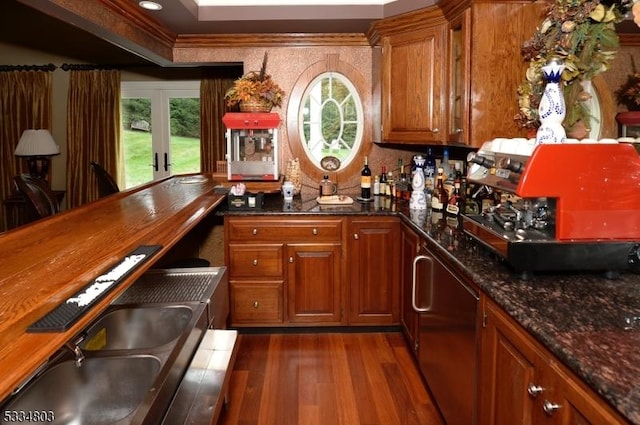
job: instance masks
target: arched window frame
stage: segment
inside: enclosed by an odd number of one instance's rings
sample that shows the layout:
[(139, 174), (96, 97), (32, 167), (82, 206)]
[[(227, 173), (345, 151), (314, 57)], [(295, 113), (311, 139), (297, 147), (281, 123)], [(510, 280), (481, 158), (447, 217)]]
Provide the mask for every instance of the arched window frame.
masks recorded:
[(351, 65), (339, 59), (337, 54), (330, 54), (323, 60), (315, 63), (310, 66), (300, 75), (291, 92), (287, 109), (287, 128), (289, 145), (293, 156), (298, 158), (305, 173), (311, 179), (319, 180), (326, 172), (316, 163), (312, 161), (303, 145), (304, 141), (301, 135), (303, 131), (300, 120), (300, 111), (304, 106), (304, 95), (308, 88), (320, 75), (331, 72), (340, 74), (352, 84), (359, 96), (362, 108), (362, 138), (358, 146), (357, 151), (352, 154), (352, 160), (331, 174), (343, 179), (354, 176), (360, 172), (363, 163), (357, 159), (369, 155), (372, 145), (370, 104), (371, 106), (371, 91), (362, 75)]

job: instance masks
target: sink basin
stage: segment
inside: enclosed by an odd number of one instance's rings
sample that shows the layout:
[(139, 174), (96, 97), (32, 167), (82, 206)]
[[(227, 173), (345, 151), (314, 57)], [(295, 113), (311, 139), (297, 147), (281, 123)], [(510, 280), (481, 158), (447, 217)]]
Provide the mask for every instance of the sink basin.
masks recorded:
[(88, 329), (86, 338), (81, 346), (82, 349), (91, 351), (104, 350), (144, 349), (159, 347), (167, 344), (178, 338), (189, 323), (193, 313), (190, 307), (184, 306), (141, 306), (118, 308), (107, 313)]
[[(51, 411), (55, 416), (54, 424), (67, 425), (79, 425), (126, 424), (128, 418), (142, 402), (152, 386), (160, 370), (161, 362), (156, 356), (145, 355), (138, 356), (87, 358), (79, 369), (73, 361), (66, 361), (52, 367), (19, 393), (10, 403), (2, 407), (6, 411)], [(1, 423), (5, 423), (4, 418), (0, 418)]]

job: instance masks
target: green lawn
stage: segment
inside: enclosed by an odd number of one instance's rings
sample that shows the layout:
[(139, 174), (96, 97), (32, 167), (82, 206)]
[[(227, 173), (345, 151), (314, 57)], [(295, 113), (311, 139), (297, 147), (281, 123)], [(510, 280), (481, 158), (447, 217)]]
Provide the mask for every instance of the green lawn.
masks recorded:
[[(125, 181), (125, 188), (129, 188), (135, 186), (145, 183), (153, 179), (153, 154), (151, 140), (151, 133), (137, 131), (125, 130), (124, 135)], [(195, 138), (190, 138), (171, 136), (171, 157), (172, 164), (169, 170), (173, 174), (180, 174), (198, 172), (200, 171), (200, 140)], [(159, 167), (163, 166), (163, 154), (159, 154)]]

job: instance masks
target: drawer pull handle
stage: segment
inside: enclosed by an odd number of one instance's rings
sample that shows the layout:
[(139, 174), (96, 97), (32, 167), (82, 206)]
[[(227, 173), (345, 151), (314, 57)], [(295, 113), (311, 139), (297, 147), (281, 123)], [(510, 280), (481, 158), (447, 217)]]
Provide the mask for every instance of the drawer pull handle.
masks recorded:
[(528, 386), (527, 391), (529, 395), (533, 398), (535, 398), (539, 395), (544, 392), (544, 389), (540, 386), (538, 386), (532, 383), (531, 382)]
[(353, 236), (354, 240), (358, 240), (359, 239), (359, 235), (358, 233), (354, 233)]
[(257, 235), (258, 231), (258, 230), (257, 228), (253, 228), (252, 230), (252, 234), (255, 235)]
[(253, 306), (254, 309), (258, 309), (260, 305), (258, 301), (254, 301), (252, 306)]
[(546, 414), (550, 416), (554, 413), (561, 408), (561, 405), (545, 400), (543, 404), (543, 409)]
[(294, 258), (291, 256), (290, 256), (288, 261), (290, 262), (288, 263), (292, 263), (294, 262)]
[(314, 235), (318, 235), (318, 231), (317, 228), (313, 228), (312, 230), (312, 234)]
[(253, 266), (257, 266), (258, 264), (258, 259), (254, 259), (252, 263), (253, 263)]

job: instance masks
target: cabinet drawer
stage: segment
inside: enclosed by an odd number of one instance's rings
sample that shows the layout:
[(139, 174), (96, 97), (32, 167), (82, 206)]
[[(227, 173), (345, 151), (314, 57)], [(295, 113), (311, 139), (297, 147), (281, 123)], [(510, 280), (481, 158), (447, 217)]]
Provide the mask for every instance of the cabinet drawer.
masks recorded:
[(231, 278), (246, 277), (257, 279), (263, 277), (276, 277), (281, 278), (283, 274), (283, 248), (282, 244), (274, 245), (229, 244), (229, 274)]
[(245, 242), (254, 241), (306, 241), (310, 242), (317, 241), (340, 241), (342, 232), (342, 219), (274, 220), (266, 220), (262, 219), (258, 222), (254, 219), (249, 221), (232, 219), (227, 222), (228, 241), (241, 241)]
[(231, 322), (236, 325), (241, 324), (250, 324), (254, 325), (283, 323), (283, 306), (282, 281), (266, 282), (251, 281), (235, 282), (231, 281)]

